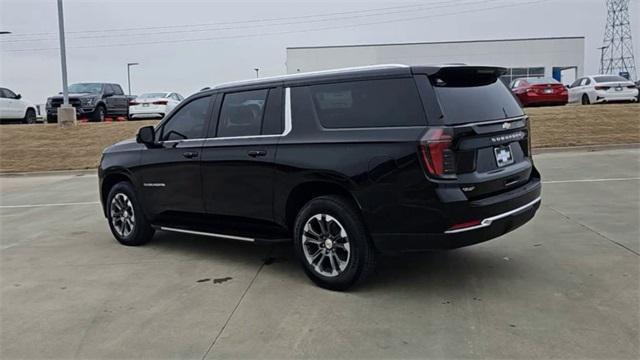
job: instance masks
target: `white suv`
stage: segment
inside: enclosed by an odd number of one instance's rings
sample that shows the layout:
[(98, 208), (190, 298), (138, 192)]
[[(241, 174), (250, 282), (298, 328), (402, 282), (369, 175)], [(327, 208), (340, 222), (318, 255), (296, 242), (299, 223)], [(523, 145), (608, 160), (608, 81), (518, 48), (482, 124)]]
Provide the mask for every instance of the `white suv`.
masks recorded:
[(6, 88), (0, 88), (0, 120), (4, 121), (7, 120), (18, 120), (24, 123), (32, 124), (36, 123), (37, 116), (36, 113), (36, 107), (30, 102), (23, 99), (20, 94), (16, 94), (12, 91)]

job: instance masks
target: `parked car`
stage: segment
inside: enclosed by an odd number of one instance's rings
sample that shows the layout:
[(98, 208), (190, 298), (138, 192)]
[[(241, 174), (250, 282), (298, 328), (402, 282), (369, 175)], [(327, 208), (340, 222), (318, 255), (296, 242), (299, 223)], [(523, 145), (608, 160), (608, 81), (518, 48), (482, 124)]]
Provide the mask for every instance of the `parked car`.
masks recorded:
[(635, 84), (637, 89), (639, 90), (637, 96), (637, 102), (640, 102), (640, 80), (637, 80)]
[[(98, 122), (104, 121), (105, 117), (110, 116), (127, 116), (130, 97), (124, 94), (120, 85), (109, 83), (77, 83), (69, 86), (69, 102), (76, 110), (77, 118), (87, 118), (91, 121)], [(57, 122), (57, 109), (63, 104), (63, 94), (47, 98), (46, 108), (47, 110), (47, 122)]]
[(158, 92), (154, 93), (145, 93), (129, 101), (129, 119), (155, 118), (159, 117), (162, 118), (177, 106), (184, 98), (179, 94), (175, 92)]
[(565, 105), (568, 101), (568, 90), (563, 84), (552, 78), (539, 77), (541, 78), (520, 78), (513, 81), (510, 86), (512, 91), (520, 101), (523, 106), (546, 105)]
[(251, 242), (268, 243), (293, 240), (295, 251), (307, 275), (320, 286), (341, 291), (364, 279), (374, 268), (377, 253), (456, 248), (481, 242), (503, 235), (532, 219), (541, 202), (541, 180), (531, 158), (529, 120), (500, 77), (507, 69), (494, 67), (380, 65), (277, 77), (220, 85), (187, 98), (157, 126), (142, 127), (134, 138), (106, 148), (99, 167), (100, 198), (113, 236), (124, 245), (141, 245), (150, 240), (156, 230)]
[(22, 98), (20, 94), (15, 93), (9, 89), (5, 88), (0, 88), (0, 121), (18, 121), (29, 124), (35, 124), (37, 119), (36, 108), (34, 104)]
[(638, 88), (634, 83), (620, 76), (612, 75), (595, 75), (593, 76), (588, 76), (577, 79), (569, 88), (569, 102), (579, 102), (585, 105), (598, 103), (619, 102), (633, 102), (638, 101)]

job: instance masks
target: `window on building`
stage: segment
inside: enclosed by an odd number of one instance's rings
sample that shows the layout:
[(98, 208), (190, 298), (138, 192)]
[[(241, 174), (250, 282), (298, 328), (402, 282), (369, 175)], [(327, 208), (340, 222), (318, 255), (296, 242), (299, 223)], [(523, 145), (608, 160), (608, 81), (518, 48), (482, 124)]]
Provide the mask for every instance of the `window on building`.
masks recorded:
[(529, 68), (508, 68), (506, 74), (501, 77), (502, 81), (507, 85), (511, 83), (515, 80), (520, 78), (533, 77), (541, 77), (545, 76), (545, 67), (531, 67)]

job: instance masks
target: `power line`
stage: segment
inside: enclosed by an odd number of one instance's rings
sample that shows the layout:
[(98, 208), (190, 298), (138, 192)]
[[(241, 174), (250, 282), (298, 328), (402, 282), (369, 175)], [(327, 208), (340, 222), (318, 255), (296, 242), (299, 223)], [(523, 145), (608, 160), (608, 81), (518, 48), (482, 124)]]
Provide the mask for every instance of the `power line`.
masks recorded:
[[(486, 11), (523, 6), (532, 4), (548, 2), (553, 0), (531, 0), (533, 1), (522, 2), (511, 4), (505, 4), (498, 6), (476, 9), (471, 9), (453, 12), (412, 17), (408, 17), (388, 20), (364, 23), (322, 27), (309, 29), (281, 31), (277, 32), (248, 34), (201, 38), (166, 40), (138, 42), (109, 44), (93, 45), (68, 47), (75, 49), (98, 48), (107, 48), (150, 45), (176, 43), (195, 42), (247, 38), (289, 34), (341, 29), (392, 23), (455, 15), (482, 11)], [(3, 50), (6, 52), (46, 51), (51, 50), (58, 50), (58, 48), (31, 48), (27, 49), (19, 49)]]
[[(127, 33), (123, 34), (92, 35), (84, 36), (68, 37), (68, 39), (99, 39), (142, 36), (155, 36), (169, 34), (204, 32), (212, 32), (228, 30), (247, 29), (302, 24), (317, 23), (342, 20), (381, 16), (400, 13), (413, 12), (438, 9), (452, 7), (464, 6), (501, 1), (505, 0), (481, 0), (477, 1), (458, 2), (453, 5), (449, 0), (431, 4), (442, 4), (439, 6), (424, 7), (428, 5), (422, 5), (408, 9), (394, 11), (377, 14), (365, 14), (353, 16), (329, 18), (328, 19), (300, 20), (289, 22), (273, 24), (265, 24), (242, 26), (227, 27), (211, 29), (197, 29), (181, 30), (159, 31), (134, 34)], [(34, 42), (35, 41), (53, 41), (57, 38), (37, 38), (35, 39), (20, 39), (0, 41), (0, 43)], [(183, 27), (188, 27), (192, 25), (186, 25)], [(171, 26), (177, 28), (179, 26)]]
[[(330, 16), (383, 11), (404, 8), (410, 8), (421, 7), (434, 4), (445, 3), (450, 3), (452, 0), (422, 4), (416, 4), (369, 9), (327, 13), (285, 17), (240, 20), (224, 22), (189, 24), (182, 24), (144, 27), (136, 27), (113, 29), (103, 29), (68, 31), (67, 34), (82, 33), (118, 32), (123, 31), (154, 30), (155, 29), (166, 29), (188, 27), (212, 26), (236, 24), (269, 22), (296, 19), (300, 19)], [(57, 35), (57, 32), (42, 32), (38, 33), (25, 33), (11, 34), (11, 37), (22, 36), (53, 35)]]

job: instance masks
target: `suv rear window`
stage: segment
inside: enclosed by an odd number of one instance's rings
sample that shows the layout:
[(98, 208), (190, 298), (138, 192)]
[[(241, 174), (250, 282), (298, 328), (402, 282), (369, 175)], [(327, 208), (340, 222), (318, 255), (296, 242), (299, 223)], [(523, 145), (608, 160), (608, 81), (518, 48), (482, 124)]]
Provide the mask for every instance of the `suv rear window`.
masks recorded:
[(447, 71), (430, 76), (430, 80), (433, 87), (444, 116), (443, 120), (446, 125), (503, 119), (525, 115), (519, 104), (511, 92), (499, 78), (499, 74), (492, 70), (485, 71), (476, 69), (454, 69)]
[(299, 99), (308, 104), (300, 96), (308, 98), (310, 97), (318, 119), (322, 126), (326, 128), (359, 128), (382, 127), (415, 126), (427, 125), (417, 89), (413, 78), (366, 80), (306, 86), (293, 89), (293, 100)]

